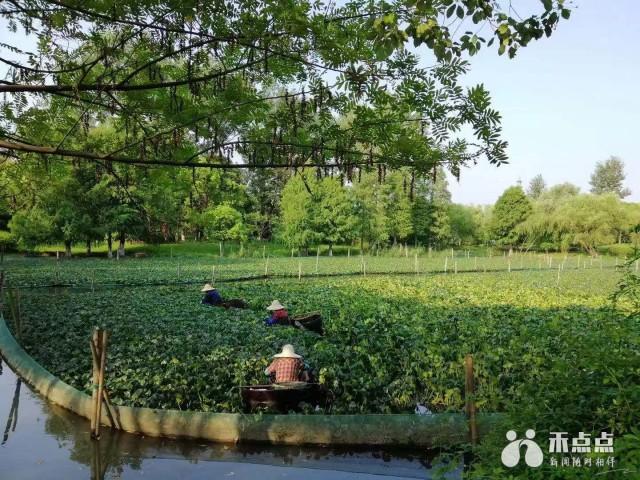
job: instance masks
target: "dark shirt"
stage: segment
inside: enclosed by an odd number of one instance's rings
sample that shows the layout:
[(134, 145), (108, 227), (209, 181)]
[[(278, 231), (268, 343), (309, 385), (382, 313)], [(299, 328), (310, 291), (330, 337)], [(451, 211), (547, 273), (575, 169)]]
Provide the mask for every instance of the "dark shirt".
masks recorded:
[(220, 295), (217, 290), (213, 290), (206, 292), (202, 300), (202, 304), (216, 306), (220, 305), (223, 301), (221, 296)]

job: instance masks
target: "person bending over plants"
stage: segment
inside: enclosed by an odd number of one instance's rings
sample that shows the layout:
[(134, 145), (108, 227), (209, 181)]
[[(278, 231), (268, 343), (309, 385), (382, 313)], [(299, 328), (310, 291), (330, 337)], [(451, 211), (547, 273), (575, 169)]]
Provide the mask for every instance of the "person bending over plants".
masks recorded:
[(274, 360), (265, 370), (265, 374), (269, 376), (272, 383), (278, 384), (296, 382), (310, 382), (311, 378), (309, 370), (303, 361), (303, 357), (295, 352), (293, 345), (287, 344), (283, 346), (281, 353), (273, 355)]
[(204, 295), (202, 299), (202, 304), (213, 306), (222, 306), (223, 300), (221, 296), (215, 287), (208, 283), (200, 290)]
[(277, 300), (273, 300), (271, 304), (266, 308), (270, 312), (270, 316), (265, 319), (265, 324), (269, 326), (274, 325), (280, 324), (284, 325), (289, 323), (288, 318), (289, 316), (287, 311), (283, 305)]
[(241, 299), (232, 299), (224, 300), (219, 293), (215, 287), (208, 283), (200, 290), (204, 295), (201, 303), (205, 305), (214, 306), (228, 308), (247, 308), (247, 305), (245, 301)]

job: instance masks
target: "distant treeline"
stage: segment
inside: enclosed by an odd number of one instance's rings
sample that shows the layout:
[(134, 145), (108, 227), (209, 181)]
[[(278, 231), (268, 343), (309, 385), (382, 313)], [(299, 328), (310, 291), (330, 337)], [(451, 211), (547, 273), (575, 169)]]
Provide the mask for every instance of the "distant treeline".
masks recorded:
[(580, 193), (578, 187), (567, 183), (547, 188), (541, 176), (534, 177), (526, 192), (520, 185), (508, 188), (493, 206), (469, 206), (452, 203), (444, 171), (440, 169), (429, 175), (416, 176), (407, 171), (397, 170), (381, 175), (375, 170), (348, 181), (344, 178), (314, 170), (301, 172), (263, 170), (254, 172), (127, 168), (118, 178), (98, 165), (15, 163), (0, 169), (0, 178), (7, 187), (0, 201), (0, 245), (29, 251), (43, 244), (62, 243), (69, 255), (73, 244), (83, 243), (89, 252), (96, 241), (107, 241), (110, 255), (118, 247), (124, 255), (125, 241), (130, 240), (158, 243), (189, 240), (218, 241), (276, 240), (293, 249), (307, 251), (318, 245), (356, 245), (362, 249), (378, 249), (400, 244), (439, 248), (479, 245), (555, 251), (577, 249), (594, 254), (598, 246), (616, 243), (637, 243), (640, 236), (640, 205), (622, 201), (629, 192), (621, 186), (624, 176), (622, 162), (614, 158), (597, 166), (592, 179), (592, 193)]

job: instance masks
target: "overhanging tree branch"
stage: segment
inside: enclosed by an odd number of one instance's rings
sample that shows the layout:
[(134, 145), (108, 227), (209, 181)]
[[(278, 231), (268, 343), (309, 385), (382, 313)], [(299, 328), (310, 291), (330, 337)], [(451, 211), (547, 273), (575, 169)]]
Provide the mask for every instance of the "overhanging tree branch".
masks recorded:
[(158, 82), (135, 85), (111, 84), (90, 84), (68, 85), (37, 85), (15, 84), (8, 84), (0, 85), (0, 93), (30, 92), (39, 93), (52, 93), (67, 92), (90, 91), (101, 91), (105, 92), (120, 91), (134, 91), (167, 88), (196, 83), (201, 83), (207, 81), (249, 68), (249, 67), (263, 63), (266, 57), (265, 57), (225, 70), (194, 78), (164, 82)]
[[(288, 163), (229, 163), (223, 164), (201, 163), (191, 163), (185, 164), (184, 161), (170, 160), (163, 161), (157, 160), (149, 160), (115, 156), (94, 154), (90, 152), (75, 151), (46, 146), (31, 145), (19, 142), (11, 142), (0, 140), (0, 148), (10, 151), (15, 151), (45, 155), (51, 155), (76, 158), (99, 162), (108, 161), (114, 163), (119, 163), (137, 166), (160, 166), (193, 168), (226, 169), (254, 169), (306, 167), (337, 168), (344, 168), (344, 164), (333, 162), (329, 162), (318, 164), (293, 165)], [(374, 161), (356, 162), (349, 162), (348, 166), (368, 166), (374, 164), (385, 163), (385, 160)], [(358, 151), (364, 156), (369, 155)], [(313, 148), (313, 146), (307, 146), (307, 148)]]

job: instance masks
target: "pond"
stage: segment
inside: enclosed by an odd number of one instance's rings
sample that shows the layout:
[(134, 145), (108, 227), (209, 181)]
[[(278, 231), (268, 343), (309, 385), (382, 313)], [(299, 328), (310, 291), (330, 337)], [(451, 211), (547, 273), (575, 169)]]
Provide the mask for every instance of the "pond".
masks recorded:
[[(327, 448), (254, 445), (222, 445), (199, 441), (152, 438), (104, 429), (100, 442), (90, 440), (88, 421), (48, 402), (30, 389), (0, 360), (0, 427), (2, 431), (0, 442), (0, 479), (22, 480), (39, 479), (100, 479), (177, 478), (190, 480), (220, 478), (249, 479), (261, 478), (261, 480), (303, 478), (307, 480), (372, 480), (384, 477), (392, 479), (433, 478), (438, 467), (431, 467), (435, 452), (415, 451), (352, 450)], [(449, 479), (460, 478), (462, 472), (458, 469), (445, 475)]]

